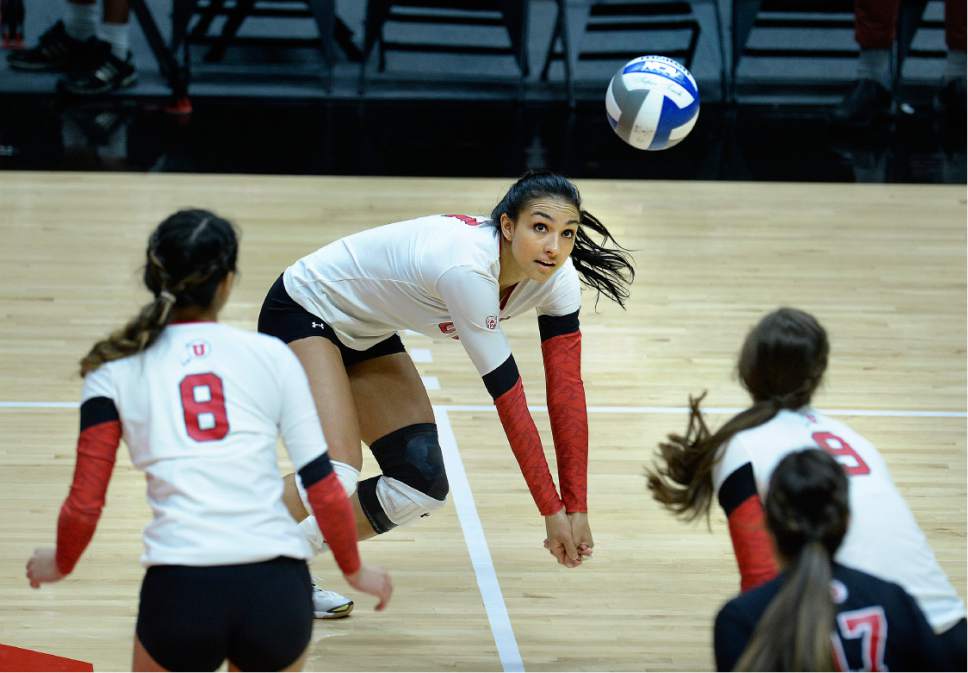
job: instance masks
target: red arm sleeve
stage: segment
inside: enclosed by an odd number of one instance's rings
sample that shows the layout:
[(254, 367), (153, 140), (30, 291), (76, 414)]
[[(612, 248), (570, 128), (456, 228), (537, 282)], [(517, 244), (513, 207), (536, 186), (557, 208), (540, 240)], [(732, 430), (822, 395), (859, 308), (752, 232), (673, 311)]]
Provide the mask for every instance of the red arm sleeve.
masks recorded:
[(745, 592), (774, 578), (779, 570), (774, 554), (773, 545), (766, 526), (764, 511), (756, 487), (754, 474), (751, 463), (747, 463), (729, 475), (720, 488), (718, 498), (727, 516), (730, 535), (741, 578), (741, 590)]
[(333, 469), (328, 455), (323, 453), (299, 470), (299, 475), (305, 489), (317, 523), (323, 536), (333, 553), (336, 561), (344, 575), (350, 575), (360, 570), (361, 562), (358, 549), (355, 520), (350, 502), (343, 487)]
[(563, 505), (549, 470), (538, 431), (528, 408), (522, 382), (513, 358), (509, 356), (503, 364), (483, 377), (485, 384), (493, 399), (511, 448), (540, 513), (545, 516), (557, 513)]
[(95, 397), (84, 402), (81, 407), (81, 430), (77, 445), (77, 456), (73, 478), (68, 496), (62, 506), (58, 517), (56, 560), (58, 569), (65, 575), (71, 573), (93, 536), (104, 504), (121, 437), (121, 424), (114, 402), (105, 397)]
[(548, 407), (558, 467), (558, 473), (562, 496), (567, 512), (587, 512), (588, 429), (586, 399), (581, 373), (581, 333), (576, 331), (551, 337), (542, 341), (542, 350), (545, 372)]
[(540, 513), (544, 516), (554, 514), (562, 508), (562, 503), (552, 478), (544, 455), (539, 433), (530, 414), (520, 377), (513, 388), (495, 400), (499, 416), (518, 464)]

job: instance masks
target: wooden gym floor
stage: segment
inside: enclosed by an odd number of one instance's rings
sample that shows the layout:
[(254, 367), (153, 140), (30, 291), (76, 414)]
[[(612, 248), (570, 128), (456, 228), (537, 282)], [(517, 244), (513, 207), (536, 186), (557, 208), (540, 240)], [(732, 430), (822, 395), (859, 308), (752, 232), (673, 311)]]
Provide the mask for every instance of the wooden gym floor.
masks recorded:
[[(815, 406), (838, 414), (878, 446), (960, 596), (966, 592), (966, 232), (965, 187), (825, 185), (584, 180), (580, 182), (586, 204), (634, 254), (638, 273), (627, 312), (588, 293), (583, 311), (584, 373), (590, 410), (590, 517), (596, 540), (595, 560), (576, 570), (556, 566), (541, 545), (544, 531), (482, 384), (459, 344), (405, 335), (436, 407), (452, 485), (451, 503), (439, 514), (360, 546), (366, 560), (391, 568), (397, 592), (387, 612), (378, 615), (365, 597), (349, 620), (316, 622), (308, 670), (686, 670), (712, 668), (711, 625), (716, 608), (739, 588), (723, 517), (714, 515), (711, 529), (677, 523), (646, 495), (641, 469), (664, 433), (684, 430), (686, 395), (706, 390), (715, 423), (747, 402), (733, 375), (736, 354), (747, 329), (765, 312), (783, 304), (814, 312), (831, 334), (832, 354), (828, 377)], [(120, 457), (97, 535), (71, 578), (33, 592), (24, 579), (24, 564), (34, 546), (53, 544), (57, 512), (71, 479), (80, 386), (75, 363), (93, 341), (125, 321), (148, 298), (138, 278), (147, 234), (161, 219), (180, 206), (208, 207), (235, 221), (243, 231), (240, 281), (222, 319), (253, 330), (264, 292), (288, 263), (341, 235), (435, 211), (486, 214), (511, 182), (505, 179), (303, 178), (5, 172), (0, 181), (0, 373), (0, 642), (88, 661), (101, 671), (128, 668), (140, 577), (141, 530), (148, 518), (143, 479)], [(544, 405), (542, 369), (535, 320), (519, 319), (505, 324), (532, 405)], [(313, 564), (326, 586), (350, 594), (329, 556)], [(534, 413), (551, 449), (546, 413)]]

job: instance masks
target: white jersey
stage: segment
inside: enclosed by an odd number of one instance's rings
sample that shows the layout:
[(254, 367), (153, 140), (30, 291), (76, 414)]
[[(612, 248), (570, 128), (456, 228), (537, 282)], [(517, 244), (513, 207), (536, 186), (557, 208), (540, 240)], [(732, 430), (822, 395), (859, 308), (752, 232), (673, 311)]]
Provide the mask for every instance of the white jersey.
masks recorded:
[(830, 418), (807, 406), (799, 411), (781, 410), (770, 422), (736, 434), (722, 451), (712, 474), (717, 494), (730, 474), (751, 463), (760, 499), (765, 501), (772, 472), (783, 457), (797, 450), (809, 447), (822, 448), (835, 457), (843, 466), (849, 477), (850, 522), (847, 534), (835, 558), (840, 563), (899, 584), (916, 599), (935, 631), (940, 633), (965, 616), (965, 606), (937, 562), (927, 541), (906, 503), (894, 485), (885, 461), (873, 445), (845, 424)]
[(310, 559), (311, 549), (282, 502), (283, 482), (277, 465), (276, 444), (280, 431), (290, 456), (297, 469), (324, 453), (326, 446), (304, 370), (290, 349), (277, 339), (215, 323), (201, 322), (168, 325), (154, 344), (141, 353), (104, 364), (84, 379), (83, 400), (104, 396), (112, 400), (120, 415), (123, 437), (135, 467), (146, 472), (148, 500), (154, 515), (144, 532), (144, 566), (167, 564), (201, 566), (258, 562), (281, 556)]
[(540, 315), (559, 316), (571, 314), (580, 309), (579, 278), (570, 258), (544, 284), (527, 279), (519, 283), (504, 303), (499, 302), (500, 244), (498, 227), (484, 217), (435, 215), (378, 227), (342, 238), (297, 261), (282, 275), (286, 291), (296, 303), (331, 326), (344, 345), (355, 350), (367, 350), (400, 329), (409, 329), (434, 337), (446, 336), (460, 339), (481, 375), (491, 372), (511, 355), (499, 322), (535, 308)]

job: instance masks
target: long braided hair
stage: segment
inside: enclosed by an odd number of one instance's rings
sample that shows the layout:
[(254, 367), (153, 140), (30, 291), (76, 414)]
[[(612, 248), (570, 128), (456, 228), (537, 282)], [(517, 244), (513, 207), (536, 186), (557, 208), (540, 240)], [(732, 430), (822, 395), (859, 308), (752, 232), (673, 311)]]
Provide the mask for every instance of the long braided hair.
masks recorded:
[[(580, 219), (571, 256), (573, 264), (583, 283), (614, 301), (624, 308), (626, 300), (629, 296), (629, 287), (635, 276), (631, 255), (615, 239), (605, 226), (589, 212), (583, 209), (581, 197), (575, 185), (565, 177), (546, 171), (529, 171), (514, 183), (498, 204), (493, 209), (490, 217), (493, 222), (500, 223), (501, 215), (506, 213), (512, 220), (516, 220), (521, 210), (534, 200), (546, 197), (559, 198), (573, 205), (579, 213)], [(588, 231), (601, 236), (601, 244), (595, 241)], [(614, 247), (606, 247), (610, 240)]]
[(207, 210), (189, 209), (176, 212), (160, 223), (150, 236), (147, 245), (143, 281), (154, 296), (126, 325), (96, 343), (80, 361), (80, 373), (82, 377), (104, 364), (145, 350), (155, 341), (170, 321), (172, 309), (195, 306), (205, 308), (212, 304), (218, 286), (228, 273), (236, 270), (238, 240), (234, 226), (228, 221)]
[(696, 398), (689, 397), (690, 415), (685, 435), (672, 434), (658, 448), (658, 465), (646, 469), (648, 487), (654, 499), (676, 515), (690, 521), (705, 514), (707, 521), (714, 494), (712, 475), (719, 448), (727, 444), (736, 434), (768, 422), (782, 409), (796, 410), (809, 404), (826, 370), (829, 353), (829, 344), (825, 330), (811, 314), (792, 308), (780, 308), (768, 314), (751, 330), (744, 343), (739, 359), (738, 370), (742, 384), (752, 397), (753, 405), (735, 416), (715, 432), (710, 431), (699, 408), (705, 393)]

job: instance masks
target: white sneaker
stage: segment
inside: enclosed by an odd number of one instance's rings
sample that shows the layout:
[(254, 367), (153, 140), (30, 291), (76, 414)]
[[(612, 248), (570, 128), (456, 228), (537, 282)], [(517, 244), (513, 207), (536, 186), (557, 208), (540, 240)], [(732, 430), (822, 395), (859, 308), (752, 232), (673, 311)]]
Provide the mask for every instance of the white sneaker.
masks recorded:
[(334, 591), (324, 589), (317, 585), (314, 580), (313, 587), (313, 594), (314, 616), (318, 619), (333, 619), (348, 617), (353, 610), (354, 604), (352, 600)]

